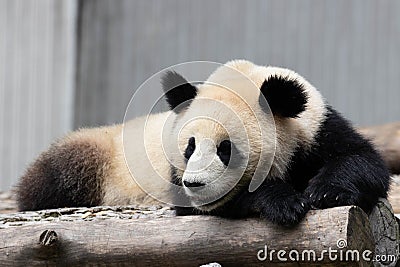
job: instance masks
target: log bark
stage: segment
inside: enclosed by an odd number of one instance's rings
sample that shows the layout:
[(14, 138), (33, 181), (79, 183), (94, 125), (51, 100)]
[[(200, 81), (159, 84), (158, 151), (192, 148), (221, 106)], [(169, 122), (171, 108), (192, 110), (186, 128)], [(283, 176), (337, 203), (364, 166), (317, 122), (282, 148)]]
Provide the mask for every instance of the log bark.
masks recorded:
[(400, 122), (395, 123), (391, 123), (377, 126), (361, 128), (360, 127), (359, 132), (372, 141), (381, 154), (392, 173), (396, 174), (400, 174)]
[[(362, 260), (362, 252), (368, 250), (374, 252), (376, 244), (367, 215), (357, 207), (337, 207), (331, 209), (310, 211), (305, 220), (295, 227), (290, 229), (273, 225), (261, 219), (231, 220), (216, 217), (202, 216), (168, 217), (153, 219), (115, 219), (84, 221), (37, 222), (26, 225), (8, 227), (0, 230), (0, 265), (26, 265), (30, 266), (43, 265), (53, 266), (58, 265), (75, 265), (146, 266), (150, 265), (163, 266), (197, 266), (215, 261), (224, 266), (241, 266), (268, 265), (272, 263), (269, 258), (271, 251), (276, 250), (272, 255), (273, 266), (314, 266), (372, 266), (372, 262)], [(354, 250), (359, 250), (361, 261), (341, 262), (339, 252), (331, 254), (337, 256), (336, 261), (331, 261), (326, 253), (323, 261), (312, 261), (313, 254), (308, 262), (308, 251), (313, 250), (316, 254), (316, 260), (328, 248), (335, 250), (341, 249), (343, 253)], [(281, 249), (286, 251), (287, 262), (278, 261), (277, 254)], [(381, 219), (371, 219), (374, 224), (373, 229), (380, 229)], [(299, 261), (290, 261), (289, 252), (296, 259), (296, 250), (299, 254)], [(380, 218), (379, 208), (371, 218)], [(262, 258), (266, 256), (264, 262), (257, 259), (257, 253)], [(375, 238), (385, 234), (378, 231)], [(301, 261), (303, 253), (305, 261)]]
[(373, 209), (369, 215), (369, 219), (374, 240), (375, 244), (375, 255), (379, 255), (381, 258), (380, 265), (375, 263), (375, 266), (395, 266), (395, 262), (393, 262), (393, 255), (397, 255), (399, 246), (400, 237), (399, 226), (396, 218), (394, 215), (393, 210), (388, 200), (384, 199), (380, 199), (377, 205)]

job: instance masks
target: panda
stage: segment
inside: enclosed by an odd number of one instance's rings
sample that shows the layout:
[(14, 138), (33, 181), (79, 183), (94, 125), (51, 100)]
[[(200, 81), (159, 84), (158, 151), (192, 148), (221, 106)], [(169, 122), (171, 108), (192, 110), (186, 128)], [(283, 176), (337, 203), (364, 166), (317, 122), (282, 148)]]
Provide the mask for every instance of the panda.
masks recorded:
[(310, 209), (321, 209), (346, 205), (357, 205), (368, 213), (381, 197), (386, 198), (389, 187), (389, 173), (380, 156), (369, 141), (356, 132), (349, 122), (327, 103), (316, 89), (303, 77), (291, 70), (276, 67), (260, 66), (244, 60), (235, 60), (218, 67), (204, 83), (191, 83), (175, 71), (168, 71), (162, 79), (165, 95), (170, 111), (134, 119), (124, 124), (100, 128), (79, 130), (56, 142), (33, 163), (22, 177), (17, 187), (19, 210), (34, 210), (60, 207), (159, 203), (160, 199), (175, 206), (177, 215), (206, 214), (232, 218), (258, 216), (279, 225), (293, 225), (301, 221)]

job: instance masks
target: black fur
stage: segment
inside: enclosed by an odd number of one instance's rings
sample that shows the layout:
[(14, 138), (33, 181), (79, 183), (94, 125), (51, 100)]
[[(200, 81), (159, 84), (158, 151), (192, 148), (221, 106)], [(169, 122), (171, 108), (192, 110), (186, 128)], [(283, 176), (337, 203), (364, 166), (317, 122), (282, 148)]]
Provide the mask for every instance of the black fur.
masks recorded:
[[(266, 100), (271, 110), (274, 115), (278, 115), (284, 117), (296, 118), (299, 114), (305, 110), (308, 98), (306, 94), (303, 89), (303, 85), (296, 80), (285, 77), (274, 75), (265, 80), (261, 87), (261, 92), (259, 100), (260, 105), (266, 110), (268, 110), (265, 106), (265, 100)], [(265, 99), (263, 99), (263, 95)]]
[(101, 183), (106, 175), (104, 172), (111, 161), (111, 156), (100, 147), (88, 142), (80, 141), (63, 144), (55, 144), (47, 151), (41, 154), (37, 160), (29, 167), (17, 186), (17, 199), (19, 210), (23, 211), (28, 210), (36, 210), (66, 207), (87, 207), (100, 205), (103, 197), (103, 193), (101, 189)]
[(224, 140), (218, 145), (217, 150), (217, 154), (225, 166), (228, 166), (231, 156), (231, 151), (232, 147), (231, 146), (231, 142), (228, 140)]
[[(299, 149), (296, 154), (289, 174), (295, 187), (300, 190), (305, 187), (305, 183), (296, 183), (302, 175), (306, 176), (308, 173), (313, 172), (303, 193), (310, 199), (311, 205), (317, 208), (327, 208), (336, 206), (351, 205), (356, 205), (361, 207), (364, 211), (369, 212), (376, 203), (379, 197), (385, 198), (389, 189), (390, 179), (390, 174), (381, 157), (369, 141), (364, 138), (352, 128), (349, 122), (343, 118), (340, 114), (329, 106), (327, 118), (316, 139), (316, 143), (311, 152), (307, 153)], [(310, 168), (317, 165), (319, 168)]]
[(187, 147), (186, 148), (184, 154), (185, 159), (188, 160), (194, 152), (196, 147), (195, 139), (196, 138), (192, 137), (190, 138), (189, 138)]
[(293, 157), (285, 179), (267, 179), (255, 192), (250, 193), (245, 189), (226, 204), (211, 212), (211, 214), (228, 217), (244, 217), (254, 215), (258, 215), (280, 225), (293, 225), (300, 221), (311, 207), (321, 209), (346, 205), (356, 205), (361, 207), (364, 211), (369, 212), (376, 203), (379, 197), (387, 197), (390, 179), (388, 170), (380, 156), (369, 142), (356, 132), (345, 119), (334, 110), (328, 106), (328, 114), (315, 139), (315, 144), (309, 152), (299, 146)]
[(171, 109), (172, 110), (177, 113), (189, 106), (192, 100), (196, 97), (197, 93), (197, 88), (188, 82), (184, 77), (177, 73), (173, 71), (167, 71), (165, 75), (162, 78), (162, 84), (165, 95), (168, 103)]

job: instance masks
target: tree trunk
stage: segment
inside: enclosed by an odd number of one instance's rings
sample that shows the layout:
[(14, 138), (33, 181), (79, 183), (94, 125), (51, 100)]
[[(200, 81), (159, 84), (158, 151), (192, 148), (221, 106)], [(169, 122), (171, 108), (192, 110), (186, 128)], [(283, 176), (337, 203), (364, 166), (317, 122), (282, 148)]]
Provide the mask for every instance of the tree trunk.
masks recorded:
[[(80, 220), (66, 221), (65, 212), (61, 209), (45, 213), (49, 216), (64, 216), (62, 220), (49, 222), (22, 222), (20, 226), (10, 226), (0, 230), (0, 265), (77, 265), (146, 266), (150, 265), (161, 266), (194, 266), (218, 261), (223, 266), (238, 266), (267, 265), (271, 264), (270, 255), (275, 266), (321, 265), (328, 266), (372, 266), (372, 262), (364, 261), (363, 254), (371, 258), (376, 247), (383, 246), (395, 247), (398, 237), (398, 228), (392, 221), (393, 215), (387, 207), (388, 203), (383, 201), (369, 217), (358, 207), (338, 207), (330, 209), (310, 211), (305, 220), (295, 227), (290, 229), (274, 225), (260, 219), (230, 220), (216, 217), (200, 216), (169, 217), (150, 219), (103, 219), (99, 219), (95, 212), (90, 215), (79, 216)], [(360, 261), (341, 261), (340, 257), (350, 260), (357, 256), (353, 250), (358, 250)], [(286, 262), (278, 260), (278, 255), (288, 260)], [(385, 242), (381, 242), (383, 236), (389, 236)], [(381, 248), (380, 252), (393, 253)], [(278, 254), (278, 250), (285, 250), (284, 254)], [(105, 212), (97, 208), (99, 214)], [(14, 217), (24, 217), (22, 213)], [(331, 261), (328, 252), (330, 248), (331, 252)], [(368, 249), (372, 254), (365, 254)], [(323, 261), (318, 259), (323, 255)]]

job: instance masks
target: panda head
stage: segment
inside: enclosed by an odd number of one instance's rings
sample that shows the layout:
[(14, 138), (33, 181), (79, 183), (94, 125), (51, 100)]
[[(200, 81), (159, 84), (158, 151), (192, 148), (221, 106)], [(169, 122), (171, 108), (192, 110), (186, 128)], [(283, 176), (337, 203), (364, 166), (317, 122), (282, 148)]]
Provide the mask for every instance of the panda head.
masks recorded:
[(306, 80), (294, 72), (286, 69), (259, 66), (247, 61), (230, 61), (219, 68), (202, 84), (192, 84), (176, 72), (167, 72), (162, 81), (167, 101), (174, 115), (174, 129), (170, 140), (175, 141), (176, 151), (170, 155), (174, 176), (174, 183), (183, 186), (184, 195), (188, 197), (192, 206), (204, 211), (210, 211), (221, 206), (243, 190), (247, 190), (250, 183), (258, 168), (262, 168), (261, 177), (268, 179), (283, 179), (292, 154), (298, 146), (308, 147), (312, 142), (324, 113), (324, 106), (321, 96)]

